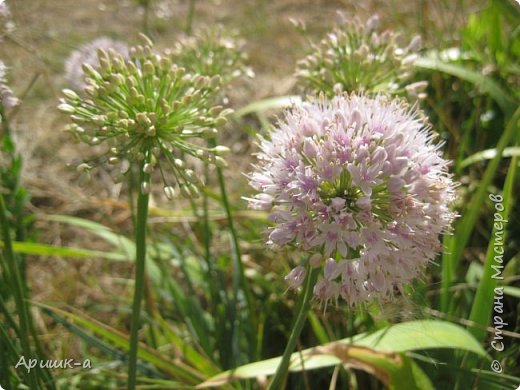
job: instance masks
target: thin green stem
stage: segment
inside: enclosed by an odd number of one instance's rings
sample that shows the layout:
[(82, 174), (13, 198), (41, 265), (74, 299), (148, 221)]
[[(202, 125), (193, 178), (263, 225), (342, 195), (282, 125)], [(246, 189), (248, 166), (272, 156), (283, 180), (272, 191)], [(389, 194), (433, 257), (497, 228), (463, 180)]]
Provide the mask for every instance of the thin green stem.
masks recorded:
[[(24, 355), (27, 360), (33, 358), (29, 337), (30, 324), (29, 317), (29, 312), (25, 298), (25, 289), (21, 277), (19, 268), (13, 251), (8, 222), (6, 213), (6, 209), (3, 196), (0, 194), (0, 223), (2, 231), (2, 236), (4, 244), (3, 252), (5, 261), (7, 263), (8, 279), (12, 281), (13, 293), (20, 322), (20, 341)], [(39, 389), (37, 376), (38, 372), (33, 370), (29, 375), (29, 380), (30, 388)]]
[[(257, 347), (257, 329), (258, 319), (256, 311), (253, 305), (253, 299), (251, 291), (246, 280), (244, 267), (242, 263), (241, 252), (237, 232), (235, 228), (232, 210), (227, 193), (224, 175), (222, 169), (217, 167), (217, 175), (223, 204), (231, 237), (231, 249), (233, 257), (233, 301), (232, 307), (234, 316), (239, 302), (239, 291), (241, 288), (245, 297), (245, 301), (247, 313), (245, 317), (249, 319), (248, 337), (251, 341), (249, 344), (250, 349), (249, 354), (250, 358), (254, 360)], [(238, 337), (236, 330), (240, 322), (232, 318), (233, 336)], [(209, 147), (216, 147), (216, 139), (209, 139)], [(233, 338), (236, 344), (237, 339)]]
[(283, 384), (287, 375), (289, 367), (291, 355), (295, 348), (300, 335), (306, 320), (310, 306), (313, 289), (319, 273), (319, 268), (312, 268), (308, 265), (306, 278), (304, 282), (304, 289), (301, 294), (297, 309), (296, 316), (290, 336), (280, 363), (272, 380), (268, 387), (268, 390), (275, 390), (282, 389)]
[(143, 8), (143, 16), (142, 25), (143, 33), (148, 36), (149, 34), (149, 26), (150, 10), (151, 0), (146, 0), (142, 2)]
[(136, 248), (136, 263), (135, 282), (131, 324), (130, 347), (129, 363), (128, 368), (128, 390), (134, 390), (136, 386), (136, 377), (138, 346), (138, 333), (140, 326), (140, 319), (141, 303), (144, 295), (145, 275), (146, 243), (146, 234), (149, 198), (149, 194), (142, 191), (141, 187), (141, 183), (149, 183), (150, 177), (143, 170), (144, 162), (140, 167), (140, 180), (138, 184), (137, 217), (135, 230)]
[(217, 167), (217, 174), (223, 203), (225, 210), (232, 243), (232, 248), (234, 264), (233, 268), (234, 282), (234, 289), (235, 309), (238, 302), (239, 290), (240, 286), (244, 294), (247, 308), (247, 316), (250, 320), (250, 335), (253, 341), (250, 345), (252, 351), (256, 350), (256, 334), (257, 314), (253, 307), (253, 298), (245, 277), (245, 272), (241, 256), (241, 252), (237, 233), (235, 228), (231, 206), (228, 199), (224, 176), (221, 169)]
[(195, 0), (189, 0), (189, 5), (187, 17), (185, 32), (187, 35), (191, 35), (192, 32), (193, 22), (195, 11)]

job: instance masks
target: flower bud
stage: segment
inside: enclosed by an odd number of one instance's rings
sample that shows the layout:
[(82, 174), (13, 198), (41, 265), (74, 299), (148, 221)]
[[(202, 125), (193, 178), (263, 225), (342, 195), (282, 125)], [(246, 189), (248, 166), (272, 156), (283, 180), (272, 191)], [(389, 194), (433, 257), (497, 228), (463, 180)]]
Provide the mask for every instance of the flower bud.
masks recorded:
[(59, 110), (65, 113), (67, 113), (71, 114), (75, 112), (76, 112), (76, 108), (68, 104), (64, 103), (63, 103), (58, 106), (58, 108)]
[(222, 145), (219, 145), (210, 150), (212, 150), (216, 155), (224, 155), (229, 153), (230, 151), (231, 150), (227, 147)]
[(142, 182), (141, 185), (141, 193), (145, 195), (150, 193), (150, 186), (149, 182)]
[(227, 124), (228, 120), (224, 117), (223, 116), (218, 116), (214, 122), (216, 127), (221, 127)]
[(143, 172), (149, 174), (153, 172), (153, 165), (149, 163), (145, 163), (147, 164), (144, 164), (143, 168)]
[(228, 163), (222, 157), (218, 156), (216, 156), (214, 160), (215, 165), (220, 168), (224, 168), (228, 167)]
[(286, 275), (284, 279), (288, 284), (290, 288), (297, 288), (302, 285), (305, 279), (306, 273), (306, 269), (302, 266), (298, 266), (293, 269)]
[(66, 97), (72, 100), (78, 100), (79, 98), (79, 97), (76, 92), (72, 91), (74, 90), (67, 89), (63, 89), (62, 92)]
[(92, 168), (86, 163), (81, 163), (83, 164), (79, 164), (76, 169), (77, 169), (77, 171), (81, 173), (89, 171)]
[(148, 127), (148, 129), (146, 131), (146, 135), (150, 137), (152, 137), (156, 136), (156, 130), (155, 126), (151, 125), (153, 126)]
[(165, 186), (164, 188), (164, 192), (166, 196), (169, 200), (172, 200), (175, 194), (175, 191), (173, 187), (171, 186)]
[(146, 76), (151, 76), (155, 74), (155, 68), (151, 61), (146, 61), (143, 65), (143, 74)]

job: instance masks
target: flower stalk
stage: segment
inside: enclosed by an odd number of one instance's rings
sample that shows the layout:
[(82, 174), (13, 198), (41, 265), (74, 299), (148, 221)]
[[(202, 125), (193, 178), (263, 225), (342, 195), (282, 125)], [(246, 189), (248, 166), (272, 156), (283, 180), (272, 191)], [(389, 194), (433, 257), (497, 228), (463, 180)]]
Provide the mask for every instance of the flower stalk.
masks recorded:
[(319, 273), (319, 268), (313, 268), (309, 265), (307, 268), (307, 275), (304, 282), (302, 291), (296, 312), (296, 315), (290, 336), (280, 363), (272, 380), (268, 387), (268, 390), (274, 390), (281, 389), (288, 373), (291, 355), (293, 352), (306, 320), (311, 304), (311, 298), (313, 294), (313, 289)]
[[(135, 389), (141, 305), (145, 288), (146, 234), (149, 198), (154, 180), (162, 182), (164, 194), (170, 201), (178, 193), (190, 199), (199, 196), (202, 183), (195, 171), (189, 168), (190, 163), (196, 160), (223, 167), (226, 163), (222, 157), (229, 149), (213, 142), (211, 147), (204, 147), (201, 139), (215, 139), (218, 128), (224, 125), (230, 112), (216, 102), (222, 79), (217, 74), (211, 77), (191, 72), (173, 62), (167, 53), (156, 52), (149, 38), (141, 34), (142, 44), (130, 48), (127, 53), (111, 48), (105, 49), (101, 47), (97, 49), (97, 61), (83, 63), (83, 91), (64, 90), (59, 110), (70, 115), (72, 122), (68, 129), (78, 141), (94, 146), (103, 144), (105, 151), (77, 167), (80, 174), (88, 176), (91, 170), (103, 165), (109, 165), (111, 170), (120, 165), (120, 173), (116, 175), (119, 181), (127, 175), (131, 191), (137, 191), (137, 214), (135, 220), (136, 261), (135, 284), (132, 313), (128, 373), (128, 389)], [(139, 168), (139, 180), (136, 184), (132, 175), (136, 164)]]
[(140, 188), (137, 189), (138, 194), (137, 205), (137, 215), (135, 232), (136, 248), (136, 259), (135, 282), (132, 312), (130, 343), (130, 352), (128, 368), (128, 390), (135, 389), (136, 383), (136, 375), (138, 348), (138, 333), (140, 326), (140, 318), (141, 304), (144, 293), (144, 286), (146, 270), (146, 231), (149, 201), (149, 193), (146, 189), (146, 184), (149, 185), (150, 175), (143, 170), (144, 164), (142, 164), (140, 171)]

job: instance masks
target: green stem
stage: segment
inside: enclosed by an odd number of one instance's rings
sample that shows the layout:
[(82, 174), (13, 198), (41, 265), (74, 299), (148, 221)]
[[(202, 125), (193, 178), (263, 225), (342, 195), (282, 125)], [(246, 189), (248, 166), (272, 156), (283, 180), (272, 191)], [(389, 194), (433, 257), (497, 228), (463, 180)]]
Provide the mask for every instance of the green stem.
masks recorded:
[(195, 11), (195, 0), (189, 0), (189, 5), (187, 17), (185, 32), (187, 35), (191, 35), (192, 31), (193, 22)]
[(138, 353), (138, 333), (140, 325), (140, 319), (141, 303), (144, 295), (146, 244), (146, 232), (148, 211), (149, 199), (149, 193), (143, 193), (140, 187), (141, 183), (149, 183), (150, 179), (149, 175), (143, 172), (144, 162), (140, 167), (140, 180), (138, 184), (137, 216), (135, 232), (136, 246), (136, 268), (134, 294), (132, 312), (131, 330), (130, 341), (130, 350), (128, 370), (128, 390), (135, 390), (136, 384), (137, 355)]
[(510, 143), (518, 133), (520, 117), (520, 108), (518, 108), (508, 122), (496, 146), (496, 155), (488, 164), (477, 189), (465, 209), (466, 211), (455, 227), (454, 233), (448, 241), (448, 246), (443, 256), (442, 267), (442, 274), (443, 276), (441, 298), (441, 310), (450, 313), (449, 309), (454, 304), (452, 294), (450, 294), (449, 288), (456, 279), (458, 267), (465, 249), (473, 231), (481, 209), (484, 202), (488, 194), (488, 188), (496, 174), (498, 168), (503, 156), (503, 151)]
[[(224, 207), (231, 239), (231, 248), (233, 260), (233, 286), (232, 321), (231, 319), (233, 340), (232, 345), (237, 346), (238, 338), (237, 329), (241, 322), (235, 318), (239, 302), (239, 291), (241, 288), (245, 298), (246, 312), (245, 317), (249, 319), (248, 337), (251, 341), (249, 344), (249, 358), (256, 359), (255, 352), (257, 348), (257, 335), (258, 315), (254, 307), (253, 296), (246, 279), (237, 232), (234, 225), (233, 212), (227, 193), (224, 174), (222, 168), (216, 167), (217, 175), (222, 199), (222, 203)], [(216, 139), (209, 139), (209, 147), (216, 147)], [(240, 361), (236, 361), (235, 365), (240, 363)]]
[[(20, 341), (24, 355), (27, 360), (33, 358), (30, 345), (29, 334), (30, 325), (29, 320), (29, 312), (25, 298), (25, 290), (24, 285), (21, 279), (20, 271), (13, 251), (12, 246), (4, 199), (0, 194), (0, 222), (4, 244), (3, 251), (8, 273), (7, 272), (8, 279), (12, 281), (13, 293), (20, 322)], [(29, 376), (29, 380), (30, 388), (39, 389), (37, 375), (37, 371), (32, 370)]]
[(150, 6), (151, 0), (146, 0), (142, 2), (143, 8), (143, 16), (142, 25), (143, 33), (148, 36), (149, 34), (149, 24), (150, 10)]
[(247, 283), (244, 269), (238, 237), (234, 224), (232, 211), (227, 194), (224, 175), (221, 168), (217, 168), (217, 173), (222, 199), (226, 214), (229, 231), (231, 236), (233, 259), (234, 260), (233, 271), (233, 294), (235, 302), (233, 307), (236, 309), (239, 297), (239, 288), (241, 287), (245, 297), (245, 301), (247, 309), (247, 316), (250, 320), (250, 335), (252, 342), (250, 345), (251, 354), (256, 348), (256, 334), (257, 314), (253, 306), (253, 301), (252, 294)]
[(301, 294), (297, 309), (297, 312), (293, 327), (281, 361), (273, 378), (267, 389), (270, 390), (276, 390), (281, 389), (287, 375), (289, 367), (291, 355), (293, 353), (302, 330), (310, 308), (311, 299), (313, 292), (313, 288), (316, 282), (319, 272), (319, 268), (312, 268), (308, 265), (306, 278), (304, 282), (304, 289)]

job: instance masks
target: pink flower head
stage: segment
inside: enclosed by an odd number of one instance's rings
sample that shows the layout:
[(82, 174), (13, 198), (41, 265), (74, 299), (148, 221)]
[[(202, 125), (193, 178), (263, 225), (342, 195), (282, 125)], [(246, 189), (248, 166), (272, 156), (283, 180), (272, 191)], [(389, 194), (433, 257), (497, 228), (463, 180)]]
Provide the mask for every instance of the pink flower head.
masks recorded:
[[(280, 247), (288, 245), (313, 253), (313, 266), (324, 266), (324, 274), (314, 289), (315, 296), (322, 301), (336, 300), (339, 296), (350, 305), (380, 297), (387, 297), (418, 276), (428, 263), (434, 259), (441, 249), (439, 235), (448, 231), (455, 214), (448, 208), (454, 199), (454, 184), (447, 170), (449, 162), (442, 157), (439, 145), (433, 141), (434, 137), (421, 112), (400, 100), (391, 100), (382, 96), (371, 97), (353, 94), (336, 96), (331, 101), (322, 97), (293, 106), (270, 135), (270, 139), (261, 139), (259, 161), (250, 177), (250, 185), (260, 193), (249, 199), (250, 207), (270, 211), (270, 220), (274, 223), (269, 232), (269, 244)], [(325, 262), (315, 258), (318, 253)]]

